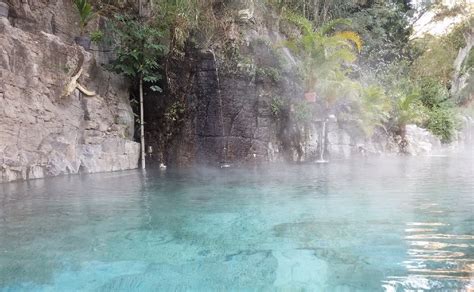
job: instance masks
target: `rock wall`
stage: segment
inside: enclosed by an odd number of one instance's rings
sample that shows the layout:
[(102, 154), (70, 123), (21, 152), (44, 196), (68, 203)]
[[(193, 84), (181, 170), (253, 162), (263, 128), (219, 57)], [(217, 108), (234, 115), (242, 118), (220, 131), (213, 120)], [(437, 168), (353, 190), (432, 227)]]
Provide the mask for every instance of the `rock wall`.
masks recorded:
[[(68, 31), (67, 27), (73, 25), (66, 20), (71, 7), (61, 1), (49, 2), (36, 1), (37, 11), (23, 1), (12, 6), (13, 19), (0, 18), (0, 182), (38, 178), (83, 172), (87, 173), (137, 168), (139, 153), (139, 144), (132, 141), (134, 126), (133, 113), (129, 104), (127, 83), (121, 78), (106, 71), (97, 65), (93, 55), (79, 47), (68, 43), (71, 34), (63, 34), (54, 35), (55, 30), (47, 20), (56, 19), (53, 23), (63, 23), (61, 31)], [(96, 95), (87, 98), (76, 88), (71, 94), (64, 96), (66, 86), (82, 66), (82, 73), (78, 82), (89, 90), (95, 91)], [(55, 9), (63, 9), (60, 14), (62, 18), (54, 17)]]
[[(192, 84), (187, 93), (185, 99), (186, 115), (182, 129), (180, 134), (176, 136), (166, 148), (167, 163), (177, 165), (206, 164), (216, 166), (223, 163), (232, 164), (272, 161), (280, 159), (278, 152), (280, 142), (277, 137), (278, 133), (278, 125), (270, 111), (272, 94), (281, 89), (282, 85), (275, 84), (268, 80), (259, 80), (254, 73), (248, 74), (231, 73), (220, 69), (220, 65), (214, 53), (208, 50), (196, 50), (186, 57), (186, 62), (191, 64), (191, 77), (181, 84)], [(153, 143), (156, 137), (149, 137), (149, 143)], [(148, 124), (152, 125), (153, 121)]]
[[(278, 18), (270, 12), (256, 9), (252, 1), (234, 1), (235, 11), (234, 18), (228, 27), (226, 40), (213, 44), (211, 49), (188, 45), (185, 55), (174, 61), (168, 77), (178, 90), (167, 90), (162, 96), (155, 96), (148, 99), (150, 106), (146, 110), (147, 140), (160, 154), (154, 157), (172, 165), (209, 164), (211, 165), (261, 163), (279, 161), (313, 161), (319, 158), (321, 147), (321, 123), (317, 122), (328, 114), (314, 109), (314, 120), (306, 125), (294, 123), (294, 110), (292, 105), (303, 101), (304, 97), (301, 78), (298, 72), (298, 64), (288, 50), (281, 47), (282, 39)], [(334, 123), (328, 125), (325, 141), (325, 156), (334, 159), (345, 159), (361, 153), (362, 146), (369, 143), (350, 124)], [(157, 120), (166, 115), (161, 108), (166, 107), (166, 100), (174, 98), (184, 104), (185, 110), (181, 131), (166, 142)], [(276, 98), (289, 102), (284, 109), (277, 117), (274, 112)], [(372, 143), (369, 148), (376, 152), (385, 146)], [(276, 72), (270, 68), (279, 68)]]

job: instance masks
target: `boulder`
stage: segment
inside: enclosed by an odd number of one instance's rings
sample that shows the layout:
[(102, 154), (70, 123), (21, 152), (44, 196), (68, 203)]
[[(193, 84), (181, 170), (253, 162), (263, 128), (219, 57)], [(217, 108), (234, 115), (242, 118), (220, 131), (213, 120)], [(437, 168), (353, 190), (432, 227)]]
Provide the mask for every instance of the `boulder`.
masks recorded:
[(408, 143), (407, 148), (407, 152), (412, 155), (420, 155), (432, 153), (435, 150), (440, 149), (441, 145), (440, 139), (436, 137), (427, 130), (419, 127), (415, 125), (406, 125), (406, 139)]

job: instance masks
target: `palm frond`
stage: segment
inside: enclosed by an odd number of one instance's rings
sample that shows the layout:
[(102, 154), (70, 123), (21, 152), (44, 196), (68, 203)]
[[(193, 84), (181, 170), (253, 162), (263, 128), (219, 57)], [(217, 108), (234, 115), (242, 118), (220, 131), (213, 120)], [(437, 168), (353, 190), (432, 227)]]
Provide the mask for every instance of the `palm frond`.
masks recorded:
[(346, 41), (351, 41), (356, 47), (359, 53), (360, 53), (361, 49), (362, 49), (363, 43), (361, 36), (357, 33), (353, 31), (342, 31), (334, 34), (334, 37), (339, 38)]
[(351, 23), (352, 22), (348, 19), (338, 18), (340, 19), (336, 19), (329, 21), (321, 26), (318, 30), (319, 33), (323, 35), (327, 35), (328, 34), (332, 31), (338, 26), (349, 26)]
[(303, 35), (307, 35), (313, 33), (313, 26), (311, 22), (308, 19), (293, 12), (288, 12), (285, 14), (285, 18), (289, 21), (298, 26), (302, 31)]

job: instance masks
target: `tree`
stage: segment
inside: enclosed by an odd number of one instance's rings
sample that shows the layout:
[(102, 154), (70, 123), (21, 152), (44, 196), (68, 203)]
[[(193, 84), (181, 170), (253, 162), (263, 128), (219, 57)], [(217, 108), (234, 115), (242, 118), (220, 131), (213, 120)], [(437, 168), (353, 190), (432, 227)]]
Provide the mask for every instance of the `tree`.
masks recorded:
[(287, 18), (291, 22), (297, 25), (301, 30), (301, 34), (285, 42), (285, 45), (292, 51), (301, 58), (304, 68), (305, 86), (308, 91), (313, 91), (318, 89), (320, 94), (324, 96), (328, 102), (335, 99), (336, 95), (341, 95), (347, 89), (353, 88), (353, 82), (347, 76), (348, 71), (346, 66), (356, 60), (356, 53), (360, 51), (362, 47), (362, 41), (359, 35), (355, 32), (346, 30), (342, 31), (335, 31), (338, 26), (351, 24), (348, 20), (342, 19), (333, 20), (316, 29), (309, 20), (293, 13), (289, 13)]
[(141, 154), (141, 163), (143, 170), (145, 167), (145, 150), (144, 127), (143, 98), (143, 91), (144, 83), (148, 85), (151, 90), (156, 91), (161, 91), (161, 89), (156, 83), (162, 78), (159, 72), (160, 66), (158, 61), (165, 53), (165, 47), (161, 44), (163, 34), (161, 30), (156, 28), (151, 22), (145, 22), (126, 16), (119, 15), (115, 17), (113, 28), (117, 41), (117, 45), (115, 50), (116, 58), (112, 65), (113, 70), (130, 78), (134, 81), (138, 83), (140, 104), (140, 132)]
[(409, 40), (411, 33), (411, 26), (408, 18), (406, 14), (407, 10), (406, 3), (399, 3), (403, 1), (378, 1), (346, 16), (352, 20), (352, 28), (360, 34), (364, 40), (364, 48), (359, 59), (359, 66), (363, 66), (362, 72), (368, 69), (376, 74), (382, 73), (390, 64), (406, 58), (411, 58), (412, 52), (410, 51)]

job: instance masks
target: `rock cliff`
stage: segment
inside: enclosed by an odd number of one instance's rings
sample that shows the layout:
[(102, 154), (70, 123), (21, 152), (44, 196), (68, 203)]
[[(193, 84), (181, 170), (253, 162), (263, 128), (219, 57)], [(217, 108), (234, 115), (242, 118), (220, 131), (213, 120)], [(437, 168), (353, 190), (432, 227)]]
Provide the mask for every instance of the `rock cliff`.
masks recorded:
[[(298, 104), (305, 100), (300, 72), (302, 64), (283, 48), (283, 35), (292, 29), (272, 11), (261, 7), (253, 0), (227, 1), (226, 13), (220, 13), (219, 8), (214, 6), (214, 12), (217, 22), (224, 23), (225, 29), (219, 32), (222, 38), (207, 46), (202, 46), (202, 42), (188, 44), (186, 51), (174, 60), (167, 78), (174, 88), (166, 88), (165, 93), (158, 97), (150, 95), (148, 100), (147, 119), (147, 141), (156, 150), (156, 160), (165, 160), (167, 164), (187, 165), (196, 163), (213, 165), (270, 162), (283, 160), (305, 162), (321, 159), (349, 159), (354, 156), (379, 155), (383, 153), (400, 153), (401, 149), (410, 155), (424, 155), (442, 148), (438, 139), (425, 130), (414, 126), (409, 126), (407, 141), (403, 141), (385, 129), (378, 129), (369, 136), (362, 129), (357, 120), (340, 118), (336, 108), (329, 113), (324, 105), (315, 103), (308, 106), (312, 112), (311, 120), (298, 123)], [(275, 108), (282, 99), (286, 103), (276, 116)], [(463, 50), (465, 56), (473, 45)], [(178, 108), (183, 111), (179, 114), (175, 114)], [(408, 143), (409, 147), (403, 147), (403, 143)], [(180, 123), (168, 123), (172, 120)], [(341, 108), (348, 106), (342, 103)], [(228, 15), (224, 20), (222, 15)]]
[[(38, 178), (83, 172), (87, 173), (137, 168), (140, 145), (132, 141), (134, 129), (134, 119), (128, 98), (128, 84), (122, 79), (98, 66), (92, 54), (75, 45), (70, 44), (74, 24), (70, 19), (74, 20), (70, 4), (61, 1), (47, 2), (35, 2), (36, 7), (31, 7), (24, 1), (13, 1), (10, 20), (0, 17), (0, 182)], [(82, 68), (82, 73), (78, 79), (78, 83), (97, 94), (87, 97), (74, 87), (72, 93), (65, 96), (65, 88), (68, 84), (74, 86), (70, 81)], [(59, 8), (61, 13), (54, 17)]]
[[(295, 29), (285, 25), (273, 11), (260, 7), (252, 0), (229, 1), (225, 11), (219, 9), (219, 0), (213, 10), (221, 38), (209, 44), (202, 31), (193, 31), (183, 51), (172, 53), (164, 66), (166, 77), (162, 85), (164, 93), (146, 92), (145, 101), (146, 144), (154, 151), (149, 160), (163, 161), (167, 164), (180, 166), (198, 164), (216, 165), (284, 161), (312, 161), (320, 159), (348, 159), (355, 155), (366, 155), (400, 151), (396, 142), (388, 133), (375, 133), (371, 138), (366, 136), (355, 121), (337, 119), (337, 112), (327, 112), (323, 104), (311, 104), (312, 118), (304, 122), (298, 121), (300, 114), (298, 104), (305, 103), (300, 69), (301, 65), (282, 44), (286, 32)], [(70, 173), (110, 171), (137, 168), (140, 147), (134, 141), (134, 117), (129, 102), (128, 84), (121, 78), (103, 69), (100, 65), (110, 60), (110, 54), (94, 50), (88, 52), (73, 44), (73, 37), (78, 34), (76, 13), (69, 1), (30, 1), (10, 0), (11, 16), (0, 20), (0, 182), (43, 177)], [(431, 151), (438, 142), (414, 127), (409, 135), (412, 155)], [(71, 82), (82, 68), (78, 83), (97, 94), (85, 97)], [(71, 94), (64, 94), (67, 86), (72, 87)]]
[[(327, 159), (346, 159), (363, 151), (378, 153), (386, 149), (387, 136), (378, 140), (366, 139), (359, 129), (354, 129), (353, 123), (331, 122), (322, 136), (322, 121), (329, 115), (317, 104), (307, 106), (314, 111), (312, 121), (298, 123), (298, 104), (305, 102), (300, 69), (301, 63), (284, 47), (282, 31), (288, 29), (275, 13), (260, 7), (252, 1), (232, 1), (233, 6), (226, 6), (226, 13), (219, 13), (219, 8), (215, 8), (215, 15), (219, 22), (226, 23), (226, 29), (219, 34), (226, 36), (207, 47), (203, 47), (200, 42), (188, 44), (184, 53), (173, 59), (168, 77), (172, 86), (165, 87), (165, 93), (159, 96), (149, 93), (146, 112), (147, 140), (158, 155), (154, 156), (157, 160), (165, 160), (167, 164), (179, 165), (202, 164), (241, 164), (283, 161), (313, 161), (319, 158), (322, 148)], [(180, 116), (167, 116), (177, 103), (183, 111)], [(169, 132), (170, 128), (179, 128), (178, 134)], [(230, 15), (227, 19), (219, 19), (223, 14)], [(181, 123), (169, 123), (170, 118)]]

